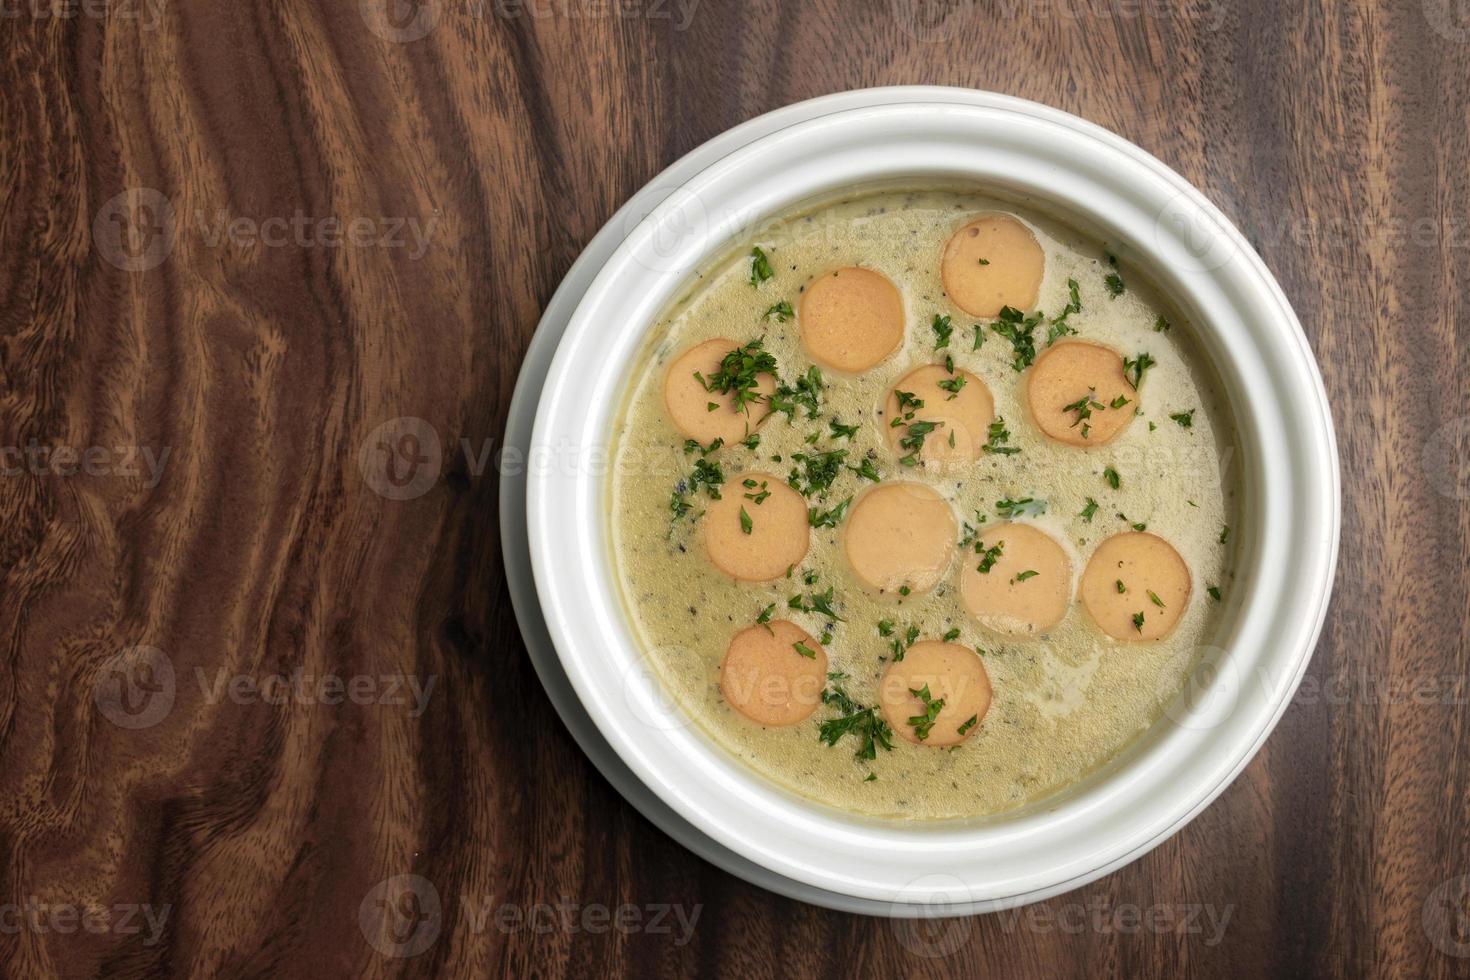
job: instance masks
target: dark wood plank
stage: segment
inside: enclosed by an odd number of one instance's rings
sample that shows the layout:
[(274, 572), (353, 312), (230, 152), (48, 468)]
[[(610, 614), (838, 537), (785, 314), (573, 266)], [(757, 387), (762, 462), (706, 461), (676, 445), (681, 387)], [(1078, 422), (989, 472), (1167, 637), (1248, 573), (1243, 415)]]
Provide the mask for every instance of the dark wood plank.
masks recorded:
[[(7, 454), (0, 495), (0, 971), (10, 975), (921, 975), (1467, 976), (1470, 967), (1470, 767), (1470, 422), (1465, 323), (1470, 267), (1470, 22), (1451, 0), (1280, 4), (1262, 0), (883, 0), (468, 3), (127, 3), (62, 7), (12, 3), (1, 25), (0, 446), (93, 450), (86, 473), (59, 457)], [(636, 815), (592, 769), (556, 720), (523, 651), (502, 580), (493, 464), (519, 362), (542, 307), (580, 249), (621, 202), (672, 159), (738, 121), (806, 97), (861, 86), (925, 82), (989, 88), (1046, 102), (1114, 128), (1196, 181), (1249, 234), (1299, 310), (1338, 412), (1346, 508), (1337, 595), (1306, 688), (1242, 779), (1181, 834), (1120, 873), (1025, 912), (917, 926), (825, 912), (773, 896), (702, 864)], [(379, 425), (407, 416), (449, 451), (426, 493), (397, 501), (374, 492)], [(378, 898), (431, 907), (425, 881), (440, 899), (417, 956), (384, 955), (365, 938)], [(210, 685), (292, 674), (362, 679), (356, 702), (299, 701)], [(357, 221), (358, 242), (328, 243), (329, 220)], [(1157, 906), (1174, 928), (1135, 926), (1129, 911)], [(174, 671), (171, 704), (134, 684), (165, 684), (162, 662)], [(175, 235), (148, 239), (166, 197)], [(430, 685), (420, 711), (393, 678)], [(134, 729), (113, 723), (137, 708), (157, 723)]]

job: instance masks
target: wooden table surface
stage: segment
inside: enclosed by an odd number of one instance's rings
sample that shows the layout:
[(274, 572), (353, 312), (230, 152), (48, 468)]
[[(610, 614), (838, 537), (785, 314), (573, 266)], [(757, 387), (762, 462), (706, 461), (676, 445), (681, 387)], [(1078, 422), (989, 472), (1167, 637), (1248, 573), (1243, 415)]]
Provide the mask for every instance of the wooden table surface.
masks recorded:
[[(0, 446), (0, 970), (11, 976), (633, 975), (642, 976), (1461, 976), (1470, 975), (1470, 393), (1470, 145), (1470, 12), (1456, 0), (1281, 2), (1274, 0), (806, 0), (434, 0), (233, 0), (10, 0), (1, 17)], [(930, 928), (830, 912), (773, 896), (699, 861), (642, 819), (590, 766), (557, 719), (526, 658), (502, 578), (494, 461), (521, 358), (543, 306), (585, 242), (631, 193), (686, 150), (757, 113), (826, 92), (893, 83), (945, 83), (1008, 92), (1075, 112), (1138, 143), (1200, 186), (1253, 240), (1301, 315), (1336, 411), (1344, 485), (1342, 552), (1334, 601), (1306, 685), (1263, 750), (1229, 790), (1181, 833), (1126, 869), (1026, 913), (957, 920)], [(385, 443), (405, 454), (391, 476), (372, 455)], [(428, 427), (383, 433), (381, 424), (407, 416)]]

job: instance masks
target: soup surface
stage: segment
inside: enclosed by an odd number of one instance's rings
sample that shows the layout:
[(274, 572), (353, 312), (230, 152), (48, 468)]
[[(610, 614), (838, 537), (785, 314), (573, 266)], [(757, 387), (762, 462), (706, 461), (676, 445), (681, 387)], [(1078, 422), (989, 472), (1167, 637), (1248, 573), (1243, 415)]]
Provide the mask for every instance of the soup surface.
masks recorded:
[(934, 819), (997, 814), (1059, 791), (1108, 761), (1160, 718), (1213, 634), (1226, 589), (1235, 491), (1230, 413), (1185, 322), (1131, 265), (1038, 211), (959, 190), (873, 190), (813, 207), (762, 228), (752, 240), (699, 271), (656, 325), (616, 432), (610, 488), (614, 557), (631, 621), (667, 691), (716, 743), (786, 790), (843, 810), (881, 817)]

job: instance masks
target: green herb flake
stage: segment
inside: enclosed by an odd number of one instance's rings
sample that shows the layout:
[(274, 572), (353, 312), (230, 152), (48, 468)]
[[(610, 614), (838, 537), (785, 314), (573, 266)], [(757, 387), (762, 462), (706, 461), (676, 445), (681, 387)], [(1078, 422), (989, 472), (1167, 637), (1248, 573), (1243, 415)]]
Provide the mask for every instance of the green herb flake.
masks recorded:
[(981, 550), (978, 541), (975, 547), (977, 551), (981, 556), (981, 560), (977, 567), (977, 571), (987, 575), (1003, 554), (1004, 541), (1001, 540), (991, 547)]
[(926, 740), (945, 704), (945, 700), (932, 698), (927, 682), (921, 689), (910, 689), (910, 693), (921, 701), (924, 707), (923, 715), (912, 716), (907, 719), (907, 723), (914, 729), (915, 736), (921, 741)]
[(1112, 489), (1117, 490), (1120, 486), (1120, 476), (1114, 467), (1110, 465), (1105, 468), (1103, 473), (1105, 481)]
[(853, 499), (850, 495), (834, 508), (823, 512), (814, 507), (809, 509), (809, 525), (814, 528), (836, 528), (843, 519)]
[(740, 509), (739, 516), (742, 532), (747, 535), (752, 534), (753, 528), (753, 521), (743, 506)]
[(816, 652), (809, 647), (802, 641), (796, 641), (793, 645), (793, 649), (800, 655), (808, 659), (816, 660)]
[(1017, 574), (1013, 581), (1016, 582), (1023, 582), (1031, 578), (1035, 577), (1040, 573), (1035, 570), (1030, 570), (1028, 569)]
[(973, 715), (957, 728), (957, 735), (963, 736), (978, 723), (978, 715)]
[(1192, 409), (1185, 412), (1173, 413), (1168, 416), (1182, 427), (1187, 429), (1192, 427), (1194, 413), (1196, 409)]
[(1079, 514), (1081, 518), (1090, 523), (1098, 508), (1098, 502), (1090, 496), (1086, 498), (1087, 504)]
[(1144, 613), (1140, 611), (1133, 614), (1132, 619), (1133, 624), (1138, 632), (1141, 632), (1145, 619)]
[(773, 277), (774, 273), (767, 255), (760, 247), (756, 246), (751, 251), (751, 268), (748, 282), (753, 286), (757, 286)]
[(943, 349), (949, 346), (953, 329), (949, 315), (936, 315), (932, 319), (930, 327), (935, 336), (935, 349)]
[(840, 685), (834, 685), (822, 693), (822, 703), (838, 711), (838, 716), (822, 722), (819, 728), (819, 740), (830, 747), (849, 734), (858, 739), (859, 746), (855, 753), (856, 759), (875, 760), (877, 748), (881, 747), (886, 751), (892, 751), (892, 730), (873, 707), (865, 707), (854, 701)]
[(1147, 352), (1141, 352), (1134, 358), (1124, 358), (1124, 368), (1125, 376), (1132, 387), (1136, 390), (1140, 387), (1145, 373), (1150, 368), (1157, 365), (1156, 360)]
[(1008, 445), (1011, 435), (1006, 425), (1003, 417), (998, 417), (988, 425), (988, 441), (982, 448), (984, 452), (999, 455), (1013, 455), (1021, 452), (1021, 448)]
[(784, 300), (773, 305), (766, 310), (762, 317), (763, 320), (770, 320), (774, 318), (778, 323), (783, 323), (792, 318), (795, 314), (792, 306), (789, 301)]
[(1207, 592), (1214, 601), (1221, 601), (1221, 592), (1219, 588), (1213, 584), (1207, 587)]

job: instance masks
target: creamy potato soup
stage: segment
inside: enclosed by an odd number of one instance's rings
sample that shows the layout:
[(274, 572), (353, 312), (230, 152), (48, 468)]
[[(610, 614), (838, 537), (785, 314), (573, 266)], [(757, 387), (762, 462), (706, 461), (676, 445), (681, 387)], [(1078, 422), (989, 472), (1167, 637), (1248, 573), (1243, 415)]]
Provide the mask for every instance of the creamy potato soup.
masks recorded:
[(1231, 418), (1184, 320), (1132, 265), (1037, 211), (959, 190), (872, 190), (816, 206), (759, 229), (748, 242), (699, 271), (656, 325), (616, 432), (610, 488), (612, 551), (631, 621), (667, 691), (716, 743), (786, 790), (846, 811), (888, 818), (936, 819), (997, 814), (1059, 791), (1106, 763), (1159, 719), (1213, 635), (1228, 583), (1235, 501)]

